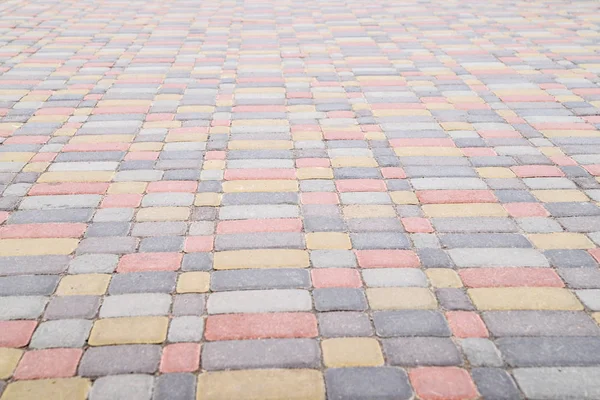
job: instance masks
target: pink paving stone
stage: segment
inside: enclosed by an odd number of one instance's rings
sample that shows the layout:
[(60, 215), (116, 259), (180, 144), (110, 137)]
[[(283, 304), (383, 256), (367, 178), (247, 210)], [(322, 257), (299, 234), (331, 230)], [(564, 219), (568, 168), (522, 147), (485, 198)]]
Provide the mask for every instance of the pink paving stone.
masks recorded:
[(194, 192), (197, 190), (198, 184), (196, 181), (156, 181), (149, 183), (146, 190), (148, 193), (157, 192), (176, 192), (180, 193), (184, 192), (188, 193), (190, 192)]
[(385, 168), (381, 168), (382, 176), (386, 179), (402, 179), (406, 178), (406, 175), (403, 169), (399, 167), (383, 167)]
[(27, 345), (28, 344), (37, 325), (37, 321), (27, 320), (17, 320), (15, 321), (0, 321), (0, 347), (19, 348)]
[(170, 344), (164, 347), (160, 364), (160, 372), (164, 373), (189, 372), (193, 372), (199, 369), (201, 345), (194, 343), (176, 343), (174, 344)]
[(576, 161), (575, 161), (571, 158), (567, 156), (550, 156), (549, 159), (556, 164), (560, 166), (576, 166), (578, 165)]
[(587, 165), (583, 166), (589, 173), (595, 176), (600, 176), (600, 165), (596, 164), (594, 165)]
[(342, 287), (359, 288), (362, 284), (361, 278), (359, 273), (356, 269), (342, 268), (324, 268), (322, 269), (313, 269), (311, 272), (312, 281), (314, 287), (319, 288)]
[(173, 271), (179, 269), (182, 258), (182, 254), (178, 253), (134, 253), (124, 255), (119, 261), (117, 269), (118, 272), (132, 272), (155, 271)]
[(377, 179), (342, 179), (340, 180), (336, 180), (335, 183), (336, 187), (339, 192), (385, 192), (387, 189), (384, 181)]
[(81, 237), (88, 226), (84, 223), (37, 223), (35, 224), (13, 224), (0, 227), (0, 238), (74, 238)]
[(544, 217), (550, 215), (547, 211), (541, 204), (537, 203), (504, 203), (503, 206), (511, 216), (516, 218), (527, 217)]
[(35, 350), (26, 352), (21, 359), (14, 373), (14, 380), (31, 379), (58, 378), (64, 378), (74, 376), (80, 359), (83, 353), (83, 349), (74, 349), (60, 348), (58, 349), (53, 349)]
[(175, 114), (167, 113), (155, 113), (153, 114), (147, 114), (145, 119), (147, 120), (145, 121), (171, 121), (175, 118)]
[(298, 168), (313, 167), (329, 167), (330, 165), (330, 160), (325, 158), (305, 158), (301, 159), (297, 159), (296, 162), (296, 167)]
[(338, 132), (332, 131), (328, 131), (323, 133), (324, 139), (329, 140), (360, 140), (364, 139), (364, 134), (361, 132), (350, 132), (342, 131)]
[(522, 166), (517, 166), (511, 167), (511, 170), (518, 176), (522, 178), (537, 177), (561, 177), (565, 175), (558, 167), (545, 165), (524, 165)]
[(492, 190), (424, 190), (422, 191), (416, 191), (416, 195), (420, 202), (424, 204), (441, 204), (464, 203), (493, 203), (498, 201)]
[(279, 312), (277, 313), (235, 314), (209, 315), (206, 321), (205, 339), (209, 341), (224, 340), (238, 340), (272, 338), (301, 338), (316, 337), (318, 334), (316, 317), (313, 313), (301, 312), (288, 313), (286, 312)]
[(67, 182), (63, 183), (39, 183), (34, 185), (29, 191), (28, 195), (57, 195), (80, 194), (101, 194), (105, 193), (109, 186), (109, 183), (100, 182), (88, 183), (74, 183)]
[(479, 395), (469, 374), (466, 370), (456, 367), (422, 367), (409, 370), (409, 377), (417, 395), (423, 400), (466, 400), (477, 399)]
[(587, 251), (600, 263), (600, 249), (598, 248), (594, 249), (591, 249)]
[(268, 180), (272, 179), (277, 180), (283, 179), (286, 180), (296, 179), (296, 170), (291, 168), (287, 169), (282, 168), (278, 169), (227, 169), (224, 174), (224, 180)]
[(5, 211), (0, 211), (0, 224), (4, 223), (8, 218), (10, 215), (10, 213)]
[(207, 151), (205, 155), (205, 160), (224, 160), (226, 157), (226, 152), (224, 151)]
[(160, 152), (143, 151), (141, 152), (130, 152), (125, 156), (124, 160), (155, 160), (159, 158)]
[(301, 232), (303, 225), (302, 220), (289, 218), (291, 219), (265, 219), (243, 220), (219, 221), (217, 227), (217, 234), (241, 233), (264, 232)]
[(213, 250), (213, 246), (214, 236), (193, 236), (185, 238), (184, 251), (187, 252), (208, 252)]
[(106, 195), (102, 201), (100, 207), (103, 208), (135, 208), (139, 206), (141, 202), (143, 195), (139, 194), (113, 194), (109, 195)]
[(459, 274), (465, 286), (470, 287), (563, 287), (564, 283), (554, 270), (547, 268), (521, 268), (503, 267), (501, 268), (484, 268), (460, 269)]
[(302, 204), (339, 204), (339, 201), (337, 193), (331, 192), (307, 192), (301, 194), (301, 200)]
[(360, 267), (365, 268), (416, 268), (420, 266), (420, 262), (415, 252), (410, 250), (356, 250), (355, 253)]
[(402, 217), (401, 221), (406, 231), (410, 233), (428, 233), (435, 232), (430, 222), (427, 218), (411, 217), (403, 218)]
[(480, 316), (476, 312), (462, 311), (447, 311), (446, 316), (447, 320), (453, 335), (459, 338), (484, 338), (489, 336), (488, 330)]
[[(54, 160), (58, 153), (53, 153), (47, 152), (49, 153), (39, 153), (34, 156), (30, 161), (31, 162), (50, 162)], [(7, 144), (6, 142), (3, 143)]]

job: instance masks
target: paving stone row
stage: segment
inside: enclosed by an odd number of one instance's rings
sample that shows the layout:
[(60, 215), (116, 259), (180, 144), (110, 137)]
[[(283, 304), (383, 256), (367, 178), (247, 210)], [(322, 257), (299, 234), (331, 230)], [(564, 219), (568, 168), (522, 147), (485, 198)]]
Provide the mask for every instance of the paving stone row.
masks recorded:
[(286, 0), (274, 1), (108, 0), (69, 2), (54, 0), (6, 0), (0, 6), (0, 399), (146, 400), (291, 399), (600, 399), (600, 5), (589, 1), (494, 0), (486, 2)]

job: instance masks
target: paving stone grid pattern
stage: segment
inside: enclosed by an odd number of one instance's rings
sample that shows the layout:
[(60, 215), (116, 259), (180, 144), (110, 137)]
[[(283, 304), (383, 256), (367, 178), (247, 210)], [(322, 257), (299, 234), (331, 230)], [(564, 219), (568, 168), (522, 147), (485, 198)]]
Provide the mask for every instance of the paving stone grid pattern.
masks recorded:
[(0, 385), (0, 399), (90, 400), (341, 399), (600, 399), (600, 78), (600, 3), (592, 1), (368, 1), (286, 0), (270, 1), (98, 0), (94, 1), (12, 0), (0, 3)]

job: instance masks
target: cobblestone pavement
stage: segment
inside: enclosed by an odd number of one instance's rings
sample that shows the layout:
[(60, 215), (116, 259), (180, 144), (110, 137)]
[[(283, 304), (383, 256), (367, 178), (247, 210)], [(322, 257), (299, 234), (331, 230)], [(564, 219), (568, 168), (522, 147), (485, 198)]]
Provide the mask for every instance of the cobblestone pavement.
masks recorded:
[(0, 3), (0, 182), (0, 399), (64, 400), (367, 399), (600, 399), (600, 90), (600, 3), (592, 1), (274, 0), (265, 1), (103, 0), (85, 1), (11, 0)]

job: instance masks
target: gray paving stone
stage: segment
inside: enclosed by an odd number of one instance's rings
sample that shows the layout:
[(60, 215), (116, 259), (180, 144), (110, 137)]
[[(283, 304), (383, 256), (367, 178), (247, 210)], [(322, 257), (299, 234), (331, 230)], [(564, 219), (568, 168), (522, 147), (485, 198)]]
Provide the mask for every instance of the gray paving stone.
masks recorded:
[(499, 339), (495, 342), (509, 366), (514, 367), (591, 366), (600, 364), (600, 337), (508, 337)]
[(96, 314), (100, 306), (100, 296), (56, 296), (51, 298), (49, 303), (44, 313), (44, 318), (49, 320), (70, 319), (92, 319)]
[(108, 293), (112, 295), (128, 293), (171, 293), (174, 291), (177, 277), (175, 272), (165, 271), (156, 271), (152, 272), (135, 272), (113, 275), (108, 288)]
[(600, 289), (586, 289), (582, 290), (576, 290), (575, 292), (578, 297), (585, 307), (593, 311), (600, 311)]
[(93, 385), (89, 395), (89, 400), (150, 400), (152, 395), (152, 391), (154, 383), (154, 377), (150, 375), (134, 374), (129, 375), (117, 375), (101, 377), (96, 380)]
[(353, 246), (356, 249), (405, 249), (410, 247), (410, 243), (406, 235), (398, 233), (386, 232), (369, 232), (367, 233), (351, 233), (350, 235)]
[(255, 249), (262, 248), (295, 248), (300, 249), (305, 248), (304, 237), (303, 233), (281, 232), (272, 233), (260, 233), (238, 234), (217, 235), (215, 241), (215, 250)]
[(432, 218), (431, 221), (437, 232), (481, 232), (502, 233), (517, 232), (518, 228), (514, 221), (508, 218), (494, 217), (469, 217), (459, 218), (452, 217), (448, 218)]
[(348, 250), (312, 250), (310, 253), (310, 258), (312, 266), (317, 268), (324, 267), (326, 268), (331, 267), (338, 267), (342, 268), (347, 267), (356, 267), (357, 265), (356, 258), (353, 252)]
[(180, 294), (173, 297), (172, 311), (172, 315), (176, 316), (189, 315), (200, 315), (204, 313), (205, 307), (205, 296), (200, 294)]
[(190, 253), (184, 255), (181, 268), (184, 271), (207, 271), (212, 269), (213, 261), (212, 254), (208, 253)]
[(0, 320), (37, 319), (43, 312), (49, 298), (42, 296), (8, 296), (6, 297), (0, 297)]
[(17, 211), (11, 214), (7, 222), (9, 224), (51, 223), (65, 223), (88, 222), (92, 217), (94, 210), (90, 208), (70, 208), (68, 209), (38, 210), (31, 210)]
[(533, 249), (505, 248), (487, 248), (485, 252), (474, 252), (470, 249), (466, 248), (456, 248), (448, 251), (451, 258), (458, 267), (545, 267), (549, 266), (548, 262), (541, 252)]
[(483, 313), (483, 319), (492, 335), (497, 337), (512, 336), (596, 336), (600, 335), (600, 329), (596, 324), (588, 315), (583, 312), (553, 311), (492, 311)]
[(69, 273), (74, 274), (103, 273), (112, 273), (116, 268), (118, 262), (119, 256), (115, 254), (83, 254), (73, 258), (69, 264)]
[(223, 341), (209, 342), (203, 345), (202, 360), (202, 368), (208, 370), (219, 370), (259, 368), (318, 368), (320, 364), (320, 348), (316, 340), (312, 339), (264, 339), (260, 340)]
[(504, 370), (497, 368), (474, 368), (471, 373), (478, 390), (484, 399), (505, 400), (513, 400), (522, 398), (512, 377)]
[(531, 243), (523, 236), (518, 234), (502, 233), (486, 233), (484, 234), (445, 234), (439, 235), (440, 241), (445, 248), (528, 248), (532, 247)]
[(592, 203), (586, 202), (558, 202), (554, 203), (546, 203), (544, 206), (550, 214), (554, 217), (568, 217), (591, 216), (596, 216), (600, 215), (600, 208)]
[(421, 270), (405, 268), (375, 268), (373, 269), (366, 269), (362, 270), (362, 274), (363, 280), (368, 287), (427, 287), (428, 283), (426, 275)]
[(218, 291), (258, 289), (290, 289), (297, 288), (308, 289), (310, 286), (310, 277), (308, 271), (301, 269), (267, 269), (263, 270), (238, 270), (216, 271), (211, 274), (211, 291)]
[(78, 370), (78, 375), (88, 377), (124, 374), (153, 374), (158, 370), (161, 354), (161, 346), (157, 345), (119, 345), (115, 346), (111, 346), (91, 347), (86, 350), (80, 362)]
[(600, 270), (596, 268), (561, 268), (557, 271), (565, 283), (568, 287), (576, 289), (591, 289), (600, 288)]
[(77, 250), (77, 254), (96, 253), (123, 254), (131, 253), (135, 251), (137, 244), (136, 239), (132, 237), (101, 237), (95, 238), (88, 238), (84, 239), (80, 242)]
[(461, 340), (460, 343), (464, 354), (472, 367), (501, 367), (503, 363), (500, 352), (496, 347), (493, 342), (488, 339), (480, 338), (467, 338)]
[(597, 267), (598, 264), (590, 254), (584, 250), (548, 250), (544, 252), (544, 256), (549, 260), (551, 267), (562, 268)]
[(456, 346), (449, 338), (427, 337), (414, 337), (406, 338), (401, 338), (382, 339), (383, 348), (388, 364), (402, 366), (450, 366), (462, 364), (462, 358), (459, 351)]
[(318, 324), (320, 334), (324, 337), (336, 337), (359, 336), (365, 337), (374, 335), (368, 315), (360, 312), (327, 312), (318, 314)]
[(158, 236), (156, 237), (150, 237), (141, 239), (139, 249), (140, 252), (179, 252), (183, 250), (185, 238), (182, 236)]
[(133, 294), (125, 294), (109, 296), (105, 297), (99, 315), (102, 318), (116, 317), (135, 316), (168, 315), (171, 303), (171, 295), (162, 293), (135, 293)]
[(152, 400), (195, 400), (196, 396), (196, 376), (190, 373), (168, 373), (156, 377)]
[(59, 276), (43, 275), (24, 275), (18, 276), (0, 277), (0, 296), (39, 295), (51, 295), (57, 287), (59, 279)]
[(513, 370), (514, 377), (519, 386), (527, 398), (538, 399), (568, 399), (566, 398), (594, 400), (600, 397), (600, 368), (596, 367), (585, 368), (583, 367), (562, 367), (560, 368), (519, 368)]
[(555, 221), (553, 219), (540, 217), (528, 217), (526, 218), (518, 218), (517, 222), (519, 226), (524, 232), (531, 233), (542, 233), (561, 232), (563, 228)]
[(367, 304), (365, 295), (363, 289), (345, 288), (325, 288), (321, 289), (313, 289), (313, 296), (315, 304), (315, 308), (319, 311), (363, 311), (367, 309)]
[(445, 337), (449, 337), (451, 333), (445, 318), (442, 314), (436, 311), (422, 310), (403, 310), (399, 311), (381, 311), (373, 313), (373, 320), (377, 335), (381, 337), (416, 336)]
[(325, 380), (327, 391), (327, 398), (333, 400), (366, 400), (370, 399), (393, 400), (406, 400), (413, 399), (413, 392), (406, 373), (403, 369), (391, 367), (380, 367), (376, 368), (362, 367), (356, 367), (352, 368), (336, 368), (328, 369), (325, 373)]
[(423, 267), (428, 268), (451, 268), (455, 265), (446, 252), (440, 249), (423, 248), (416, 251)]
[(130, 223), (126, 222), (96, 222), (89, 225), (86, 231), (86, 237), (94, 237), (117, 236), (125, 236), (128, 234), (130, 227)]
[(30, 347), (39, 349), (48, 348), (58, 348), (83, 347), (87, 340), (90, 331), (92, 327), (92, 321), (83, 319), (66, 319), (64, 320), (58, 320), (42, 322), (35, 331), (31, 339)]
[(47, 255), (43, 256), (18, 256), (0, 257), (0, 276), (22, 275), (45, 274), (60, 274), (66, 270), (70, 259), (68, 256), (56, 255)]
[(444, 309), (449, 310), (464, 310), (469, 311), (475, 309), (469, 297), (463, 290), (455, 288), (442, 288), (435, 291), (436, 297), (439, 303)]
[(208, 298), (207, 309), (209, 314), (238, 313), (242, 313), (247, 312), (252, 313), (269, 312), (292, 311), (307, 311), (312, 309), (312, 300), (310, 295), (307, 290), (293, 289), (275, 289), (271, 290), (254, 290), (212, 293)]
[(180, 316), (171, 319), (167, 337), (169, 342), (198, 342), (202, 340), (204, 328), (204, 321), (202, 317), (188, 315), (190, 316)]

